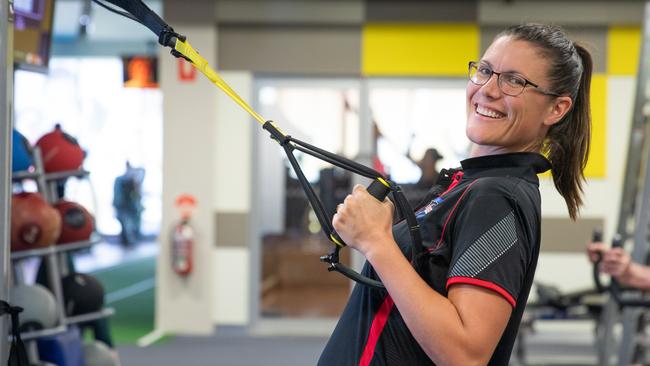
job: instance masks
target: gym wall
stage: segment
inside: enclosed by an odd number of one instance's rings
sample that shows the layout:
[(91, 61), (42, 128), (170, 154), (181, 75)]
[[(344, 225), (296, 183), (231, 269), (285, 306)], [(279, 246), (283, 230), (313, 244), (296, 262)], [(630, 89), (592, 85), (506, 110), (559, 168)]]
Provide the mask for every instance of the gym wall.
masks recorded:
[[(214, 249), (215, 233), (214, 216), (215, 188), (220, 181), (215, 156), (215, 148), (219, 142), (215, 139), (218, 119), (216, 104), (219, 90), (204, 79), (185, 80), (181, 76), (179, 60), (169, 56), (167, 49), (160, 51), (161, 89), (164, 95), (163, 126), (163, 210), (160, 239), (160, 252), (158, 257), (156, 279), (156, 330), (180, 334), (211, 334), (213, 330), (214, 272)], [(176, 276), (171, 267), (171, 251), (170, 246), (172, 229), (181, 217), (174, 206), (176, 197), (187, 192), (196, 197), (197, 205), (191, 219), (196, 235), (193, 251), (194, 261), (193, 272), (188, 277)], [(216, 27), (210, 22), (186, 22), (184, 18), (175, 16), (174, 9), (165, 7), (167, 21), (185, 32), (190, 38), (194, 47), (210, 61), (216, 57)]]
[[(542, 177), (543, 213), (544, 218), (542, 254), (536, 280), (554, 284), (565, 290), (591, 286), (590, 269), (582, 250), (594, 227), (604, 226), (605, 238), (610, 238), (617, 219), (632, 108), (643, 2), (637, 1), (511, 1), (336, 1), (314, 0), (273, 1), (263, 0), (195, 1), (165, 0), (165, 16), (176, 29), (181, 30), (245, 100), (253, 101), (253, 77), (258, 75), (314, 77), (409, 77), (464, 78), (467, 58), (477, 58), (499, 30), (515, 21), (544, 21), (563, 25), (575, 39), (585, 42), (594, 54), (595, 70), (592, 92), (594, 135), (582, 217), (576, 224), (569, 220), (564, 203), (548, 177)], [(250, 276), (257, 262), (254, 241), (246, 229), (257, 220), (251, 198), (260, 187), (252, 187), (252, 138), (259, 130), (243, 112), (200, 75), (192, 88), (177, 88), (176, 81), (163, 78), (162, 85), (166, 100), (187, 100), (189, 106), (215, 106), (211, 108), (188, 108), (178, 103), (165, 103), (165, 156), (179, 160), (165, 163), (166, 171), (182, 171), (182, 175), (165, 174), (163, 230), (170, 228), (174, 211), (169, 202), (185, 187), (200, 196), (199, 202), (211, 203), (210, 212), (201, 212), (199, 229), (207, 240), (201, 245), (203, 266), (196, 287), (215, 297), (200, 299), (208, 304), (199, 306), (191, 296), (159, 299), (179, 306), (159, 305), (159, 317), (192, 312), (195, 308), (219, 324), (246, 325), (257, 315), (248, 313), (252, 294), (256, 294), (257, 279)], [(175, 62), (162, 50), (163, 74), (176, 75)], [(173, 294), (163, 287), (179, 286), (164, 273), (159, 285), (160, 293)], [(191, 150), (193, 164), (177, 156)], [(167, 271), (167, 260), (161, 254), (160, 271)], [(191, 135), (194, 140), (178, 138), (184, 134)], [(176, 132), (169, 137), (167, 127)], [(163, 239), (162, 253), (167, 250)]]

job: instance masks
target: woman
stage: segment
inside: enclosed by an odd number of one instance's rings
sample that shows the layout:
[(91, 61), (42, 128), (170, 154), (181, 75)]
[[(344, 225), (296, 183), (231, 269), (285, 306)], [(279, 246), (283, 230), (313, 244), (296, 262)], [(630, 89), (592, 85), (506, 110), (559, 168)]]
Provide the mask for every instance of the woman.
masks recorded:
[(319, 365), (507, 365), (536, 268), (540, 242), (540, 198), (537, 174), (551, 169), (555, 186), (565, 200), (572, 220), (576, 218), (582, 202), (583, 169), (587, 159), (590, 132), (589, 89), (592, 67), (591, 57), (585, 49), (569, 40), (559, 27), (528, 24), (508, 28), (497, 36), (480, 61), (470, 63), (467, 90), (467, 136), (474, 143), (470, 159), (466, 159), (445, 192), (417, 212), (427, 253), (414, 261), (421, 264), (420, 276), (410, 262), (408, 229), (402, 224), (392, 225), (393, 206), (390, 201), (378, 202), (358, 185), (338, 208), (333, 220), (334, 227), (348, 245), (360, 252), (368, 259), (364, 274), (381, 280), (387, 291), (357, 285), (319, 361)]

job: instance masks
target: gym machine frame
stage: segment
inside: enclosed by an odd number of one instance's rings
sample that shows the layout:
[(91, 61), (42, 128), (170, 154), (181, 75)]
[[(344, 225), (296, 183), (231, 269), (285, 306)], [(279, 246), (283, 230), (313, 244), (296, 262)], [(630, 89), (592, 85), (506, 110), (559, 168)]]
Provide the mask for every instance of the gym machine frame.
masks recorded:
[[(624, 182), (617, 227), (612, 242), (612, 247), (626, 247), (632, 244), (632, 260), (637, 263), (647, 264), (647, 257), (650, 241), (650, 119), (650, 93), (648, 81), (650, 74), (650, 2), (646, 1), (643, 22), (633, 117), (629, 139)], [(621, 366), (632, 364), (636, 358), (644, 358), (643, 346), (639, 347), (637, 333), (643, 330), (643, 315), (650, 307), (650, 300), (637, 290), (622, 289), (616, 281), (612, 280), (608, 289), (610, 297), (602, 311), (600, 332), (597, 337), (601, 344), (598, 348), (598, 360), (600, 365), (612, 365), (616, 344), (613, 329), (619, 317), (623, 325), (616, 364)], [(594, 278), (598, 287), (605, 289), (600, 283), (597, 268), (594, 268)]]
[[(13, 21), (11, 11), (13, 5), (11, 0), (0, 1), (0, 144), (3, 148), (0, 161), (0, 243), (2, 250), (0, 254), (0, 299), (8, 299), (9, 291), (10, 221), (11, 184), (12, 148), (12, 124), (13, 74), (13, 63), (9, 60), (13, 60)], [(8, 339), (0, 336), (0, 363), (6, 364), (9, 357)], [(8, 316), (0, 316), (0, 334), (8, 334)]]

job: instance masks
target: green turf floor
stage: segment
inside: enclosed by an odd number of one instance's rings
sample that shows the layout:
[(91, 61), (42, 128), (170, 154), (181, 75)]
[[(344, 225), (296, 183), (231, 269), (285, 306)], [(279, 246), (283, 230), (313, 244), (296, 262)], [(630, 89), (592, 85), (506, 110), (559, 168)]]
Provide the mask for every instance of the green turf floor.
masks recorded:
[(104, 285), (107, 302), (106, 306), (115, 309), (115, 314), (109, 320), (113, 340), (117, 344), (134, 344), (138, 339), (152, 331), (154, 327), (155, 281), (155, 275), (156, 257), (148, 257), (126, 261), (128, 262), (92, 273)]

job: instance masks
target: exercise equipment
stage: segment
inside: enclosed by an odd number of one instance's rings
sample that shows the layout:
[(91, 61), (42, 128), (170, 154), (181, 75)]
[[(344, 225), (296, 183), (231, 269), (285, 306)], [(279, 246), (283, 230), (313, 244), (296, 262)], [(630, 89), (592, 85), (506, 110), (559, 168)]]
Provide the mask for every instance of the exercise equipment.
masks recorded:
[(36, 145), (40, 147), (43, 161), (44, 170), (48, 173), (75, 170), (81, 169), (85, 154), (79, 145), (76, 139), (63, 131), (60, 124), (56, 124), (54, 130), (44, 135), (37, 141)]
[[(609, 287), (600, 283), (600, 276), (597, 265), (594, 265), (594, 271), (595, 287), (569, 292), (563, 292), (558, 287), (536, 281), (534, 287), (536, 295), (536, 299), (527, 303), (524, 315), (521, 322), (512, 360), (518, 364), (527, 365), (527, 349), (526, 340), (529, 334), (533, 333), (536, 321), (552, 321), (573, 320), (596, 321), (595, 334), (597, 343), (601, 344), (601, 333), (602, 327), (598, 321), (606, 310), (608, 298), (606, 293)], [(595, 230), (591, 241), (596, 242), (602, 241), (602, 234), (601, 230)]]
[(58, 244), (62, 244), (89, 240), (94, 229), (94, 220), (91, 214), (81, 205), (75, 202), (65, 200), (61, 200), (54, 204), (54, 208), (59, 212), (62, 220), (61, 233), (56, 243)]
[(78, 273), (74, 273), (66, 276), (62, 279), (62, 286), (64, 301), (65, 311), (68, 316), (73, 316), (95, 312), (100, 310), (104, 304), (104, 288), (98, 280), (90, 275)]
[(84, 356), (85, 366), (119, 366), (119, 364), (116, 353), (112, 350), (104, 343), (100, 341), (95, 341), (93, 342), (84, 344), (83, 350)]
[(55, 243), (59, 236), (61, 231), (61, 217), (56, 209), (50, 206), (39, 193), (27, 192), (24, 192), (13, 195), (11, 207), (11, 250), (16, 251), (33, 249), (47, 246)]
[(32, 148), (28, 140), (19, 132), (15, 129), (13, 129), (12, 160), (12, 172), (22, 171), (26, 171), (32, 166), (33, 162), (32, 152)]
[[(401, 187), (390, 181), (379, 172), (349, 159), (339, 156), (297, 139), (282, 132), (273, 121), (267, 121), (247, 104), (208, 64), (207, 60), (194, 50), (185, 37), (176, 32), (141, 0), (92, 0), (108, 10), (138, 22), (150, 29), (158, 38), (159, 45), (170, 47), (173, 56), (187, 60), (256, 120), (283, 149), (306, 195), (327, 238), (334, 244), (334, 248), (329, 254), (322, 256), (321, 260), (329, 265), (328, 271), (337, 271), (355, 281), (372, 287), (383, 288), (383, 284), (379, 281), (366, 277), (339, 262), (339, 251), (347, 245), (334, 230), (331, 223), (333, 213), (327, 211), (304, 175), (297, 160), (293, 154), (296, 150), (372, 180), (367, 191), (379, 201), (383, 201), (390, 192), (394, 200), (398, 211), (405, 219), (411, 236), (411, 261), (416, 271), (420, 273), (420, 267), (425, 257), (419, 227), (414, 212), (403, 193)], [(120, 10), (108, 4), (114, 5), (124, 10)]]
[(25, 331), (45, 329), (54, 327), (57, 323), (58, 318), (56, 302), (54, 296), (49, 290), (42, 286), (37, 284), (31, 285), (22, 284), (10, 288), (10, 298), (13, 305), (22, 307), (23, 311), (19, 315), (20, 322), (19, 327), (21, 332)]
[[(649, 153), (650, 121), (647, 117), (647, 106), (650, 99), (647, 92), (650, 79), (650, 10), (650, 2), (646, 2), (642, 16), (644, 20), (641, 32), (640, 47), (635, 97), (629, 136), (625, 170), (617, 225), (614, 232), (613, 243), (629, 249), (632, 260), (638, 263), (647, 263), (650, 245), (650, 164)], [(601, 343), (598, 349), (599, 365), (627, 365), (646, 362), (644, 353), (648, 345), (643, 341), (646, 337), (646, 323), (647, 301), (639, 293), (627, 295), (628, 291), (622, 289), (613, 281), (610, 287), (611, 298), (601, 319), (602, 329)], [(617, 323), (622, 323), (622, 331), (619, 338), (615, 330)]]
[[(598, 270), (601, 258), (594, 263), (594, 280), (597, 288), (607, 291), (610, 295), (610, 302), (608, 311), (604, 312), (601, 320), (603, 331), (599, 340), (602, 346), (598, 356), (602, 364), (610, 364), (614, 352), (610, 344), (614, 338), (612, 329), (620, 316), (623, 322), (623, 332), (617, 362), (620, 366), (645, 362), (647, 343), (643, 341), (643, 337), (636, 336), (637, 333), (644, 334), (644, 329), (648, 321), (647, 309), (650, 309), (650, 301), (645, 292), (637, 289), (623, 287), (616, 279), (612, 277), (608, 286), (602, 284)], [(623, 248), (623, 241), (621, 235), (616, 234), (612, 240), (612, 248)]]

